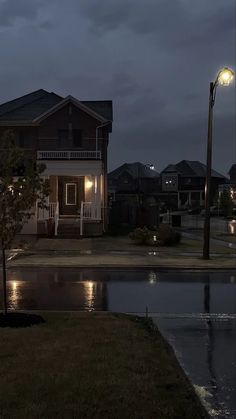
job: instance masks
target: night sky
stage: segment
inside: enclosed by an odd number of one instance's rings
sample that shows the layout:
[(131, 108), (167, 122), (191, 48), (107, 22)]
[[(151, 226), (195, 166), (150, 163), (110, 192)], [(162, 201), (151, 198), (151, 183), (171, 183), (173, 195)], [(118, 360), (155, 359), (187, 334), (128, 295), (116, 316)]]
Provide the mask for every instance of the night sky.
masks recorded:
[[(182, 159), (197, 160), (205, 162), (209, 82), (215, 78), (218, 69), (226, 65), (236, 70), (236, 0), (58, 0), (0, 0), (0, 103), (41, 88), (66, 96), (70, 94), (81, 100), (113, 99), (114, 119), (113, 132), (109, 146), (109, 168), (113, 169), (125, 162), (140, 161), (144, 163), (153, 163), (159, 172), (169, 163), (175, 163)], [(232, 163), (236, 162), (236, 92), (234, 83), (229, 88), (218, 88), (215, 109), (213, 167), (225, 174)]]

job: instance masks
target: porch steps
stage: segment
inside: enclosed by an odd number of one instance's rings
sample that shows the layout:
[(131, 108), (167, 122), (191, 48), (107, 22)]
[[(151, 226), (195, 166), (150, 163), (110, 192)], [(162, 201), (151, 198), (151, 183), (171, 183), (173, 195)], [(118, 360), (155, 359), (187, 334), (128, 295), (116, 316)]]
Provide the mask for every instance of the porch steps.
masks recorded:
[(61, 219), (59, 220), (58, 229), (58, 237), (69, 238), (76, 238), (80, 237), (80, 223), (78, 219), (73, 219), (75, 220), (69, 219)]

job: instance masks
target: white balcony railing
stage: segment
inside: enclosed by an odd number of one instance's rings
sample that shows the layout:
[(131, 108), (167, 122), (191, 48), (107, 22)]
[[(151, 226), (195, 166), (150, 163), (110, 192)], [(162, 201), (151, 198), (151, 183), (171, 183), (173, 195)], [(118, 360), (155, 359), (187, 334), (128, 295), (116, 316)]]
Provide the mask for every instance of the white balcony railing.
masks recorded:
[(37, 151), (37, 159), (40, 160), (69, 160), (90, 159), (101, 159), (101, 151), (93, 151), (91, 150), (87, 151), (83, 150), (67, 151), (61, 150), (63, 151), (57, 150), (59, 151), (48, 151), (44, 150), (46, 151)]
[(40, 208), (37, 204), (37, 219), (40, 220), (46, 220), (50, 218), (56, 219), (55, 218), (55, 217), (57, 209), (57, 202), (51, 202), (50, 204), (49, 202), (47, 208)]

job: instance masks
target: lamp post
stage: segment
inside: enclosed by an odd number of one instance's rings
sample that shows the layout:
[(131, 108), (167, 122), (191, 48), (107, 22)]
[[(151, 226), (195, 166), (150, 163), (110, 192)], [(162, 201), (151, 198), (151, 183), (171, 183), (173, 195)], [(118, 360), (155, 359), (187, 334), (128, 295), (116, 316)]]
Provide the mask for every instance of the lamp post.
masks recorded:
[(224, 86), (228, 86), (232, 81), (234, 76), (234, 72), (229, 68), (225, 67), (219, 71), (215, 80), (215, 81), (210, 83), (209, 101), (208, 122), (207, 152), (206, 174), (205, 191), (205, 209), (204, 232), (203, 257), (203, 259), (209, 259), (210, 255), (210, 197), (211, 178), (212, 162), (212, 139), (213, 117), (213, 109), (215, 101), (216, 94), (216, 90), (218, 85)]

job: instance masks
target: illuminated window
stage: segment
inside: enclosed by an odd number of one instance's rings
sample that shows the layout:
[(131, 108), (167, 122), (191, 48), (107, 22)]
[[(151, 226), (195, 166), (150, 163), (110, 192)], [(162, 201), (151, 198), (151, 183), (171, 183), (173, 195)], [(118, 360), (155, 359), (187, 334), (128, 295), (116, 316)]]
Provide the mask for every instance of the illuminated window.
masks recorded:
[(75, 183), (67, 183), (66, 186), (66, 205), (76, 205), (77, 191), (77, 184)]

